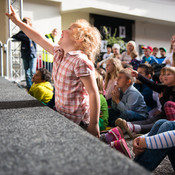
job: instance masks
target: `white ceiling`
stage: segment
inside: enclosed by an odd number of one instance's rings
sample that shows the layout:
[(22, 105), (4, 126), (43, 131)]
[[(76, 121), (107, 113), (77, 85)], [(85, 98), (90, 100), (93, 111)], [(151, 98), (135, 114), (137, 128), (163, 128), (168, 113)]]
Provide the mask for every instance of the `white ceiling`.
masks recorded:
[[(173, 4), (171, 3), (175, 4), (175, 0), (138, 0), (141, 1), (146, 2), (150, 2), (154, 4), (160, 3), (163, 4), (168, 4), (166, 5), (171, 4)], [(117, 4), (120, 2), (117, 0), (96, 0), (99, 1), (108, 2), (112, 4), (113, 2), (113, 4)], [(121, 2), (124, 3), (124, 1)], [(134, 3), (134, 0), (133, 1)]]

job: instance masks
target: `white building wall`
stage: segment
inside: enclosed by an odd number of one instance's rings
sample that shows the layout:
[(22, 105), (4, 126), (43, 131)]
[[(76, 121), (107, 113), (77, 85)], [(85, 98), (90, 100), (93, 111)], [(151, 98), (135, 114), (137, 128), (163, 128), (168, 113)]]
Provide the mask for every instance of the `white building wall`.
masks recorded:
[(113, 15), (117, 13), (122, 16), (123, 14), (124, 16), (129, 15), (131, 19), (132, 18), (141, 18), (164, 21), (173, 22), (174, 24), (175, 15), (174, 11), (175, 1), (173, 0), (121, 0), (72, 0), (53, 0), (56, 1), (61, 1), (62, 3), (62, 12), (66, 12), (70, 11), (81, 10), (86, 11), (87, 9), (93, 11), (97, 11), (97, 13), (107, 13)]
[(32, 19), (33, 23), (33, 27), (37, 30), (42, 34), (44, 35), (50, 33), (51, 33), (52, 29), (57, 28), (58, 28), (59, 34), (60, 37), (61, 35), (61, 22), (60, 7), (60, 3), (58, 2), (39, 1), (35, 0), (36, 1), (25, 0), (24, 1), (23, 9), (24, 9), (23, 13), (23, 17), (29, 17)]
[(89, 21), (89, 13), (77, 12), (69, 12), (71, 13), (66, 13), (62, 14), (62, 30), (64, 30), (68, 28), (71, 24), (72, 23), (79, 19), (87, 19), (85, 20)]
[(137, 21), (135, 23), (135, 40), (137, 44), (137, 47), (139, 44), (148, 45), (149, 45), (153, 47), (165, 47), (167, 50), (168, 53), (170, 46), (171, 35), (175, 34), (175, 28), (174, 26), (170, 26), (164, 25), (145, 22), (141, 22)]

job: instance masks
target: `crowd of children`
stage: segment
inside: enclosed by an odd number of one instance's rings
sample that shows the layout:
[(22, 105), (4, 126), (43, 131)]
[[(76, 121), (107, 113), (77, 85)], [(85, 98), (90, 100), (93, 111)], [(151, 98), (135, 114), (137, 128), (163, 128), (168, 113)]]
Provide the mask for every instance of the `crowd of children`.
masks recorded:
[[(63, 30), (59, 45), (55, 46), (31, 27), (20, 20), (11, 6), (12, 14), (6, 14), (28, 37), (49, 52), (54, 55), (52, 75), (55, 90), (53, 96), (53, 89), (49, 82), (52, 77), (46, 69), (39, 69), (33, 77), (33, 84), (28, 92), (42, 102), (47, 104), (51, 100), (54, 104), (56, 110), (67, 118), (76, 123), (93, 135), (104, 141), (112, 147), (115, 148), (131, 158), (131, 156), (123, 135), (124, 131), (128, 133), (130, 137), (135, 138), (133, 144), (133, 149), (136, 156), (134, 160), (149, 170), (153, 171), (167, 154), (175, 171), (175, 125), (174, 121), (175, 117), (175, 67), (171, 67), (175, 65), (175, 45), (172, 41), (171, 48), (171, 57), (163, 60), (169, 67), (162, 68), (160, 76), (160, 84), (152, 80), (153, 72), (151, 64), (158, 63), (156, 57), (151, 54), (153, 50), (150, 46), (144, 47), (144, 55), (143, 59), (139, 61), (135, 42), (130, 40), (127, 45), (127, 51), (120, 54), (120, 47), (117, 43), (112, 47), (113, 53), (111, 54), (109, 48), (107, 54), (104, 55), (104, 61), (97, 65), (96, 71), (94, 64), (95, 57), (99, 52), (101, 40), (99, 31), (84, 20), (79, 20), (72, 24), (67, 30)], [(114, 128), (105, 133), (100, 135), (100, 130), (104, 130), (109, 126)], [(136, 134), (143, 134), (149, 133), (140, 137)]]

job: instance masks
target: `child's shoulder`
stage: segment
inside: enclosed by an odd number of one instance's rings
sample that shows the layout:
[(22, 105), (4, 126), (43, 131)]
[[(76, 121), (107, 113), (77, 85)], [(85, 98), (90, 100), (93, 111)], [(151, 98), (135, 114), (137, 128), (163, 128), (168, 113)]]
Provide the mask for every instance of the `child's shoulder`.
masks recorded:
[(131, 85), (128, 89), (129, 93), (133, 95), (137, 94), (140, 95), (141, 94), (137, 88), (135, 87), (133, 86), (135, 85)]
[(70, 53), (73, 57), (74, 61), (75, 59), (76, 65), (77, 66), (79, 67), (86, 66), (84, 67), (88, 66), (91, 70), (94, 69), (94, 65), (91, 60), (89, 60), (87, 55), (81, 51), (74, 51)]
[(79, 50), (75, 51), (67, 52), (70, 53), (68, 54), (72, 56), (76, 59), (78, 60), (76, 61), (80, 61), (81, 63), (81, 61), (85, 62), (92, 63), (88, 58), (88, 56), (83, 52)]

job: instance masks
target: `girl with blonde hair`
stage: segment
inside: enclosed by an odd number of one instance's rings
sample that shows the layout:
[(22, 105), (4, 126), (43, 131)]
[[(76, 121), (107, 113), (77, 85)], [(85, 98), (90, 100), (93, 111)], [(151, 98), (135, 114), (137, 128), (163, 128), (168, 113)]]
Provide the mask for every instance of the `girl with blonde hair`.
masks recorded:
[(106, 65), (106, 71), (105, 86), (106, 94), (105, 92), (105, 97), (108, 102), (109, 107), (111, 103), (112, 94), (111, 94), (117, 82), (117, 79), (119, 71), (123, 69), (122, 65), (120, 60), (115, 58), (111, 58), (107, 60)]
[(136, 52), (136, 43), (133, 41), (129, 41), (126, 45), (126, 51), (122, 53), (120, 60), (123, 62), (121, 63), (129, 63), (131, 60), (131, 55), (130, 57), (131, 52), (134, 52), (132, 51)]

